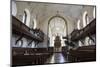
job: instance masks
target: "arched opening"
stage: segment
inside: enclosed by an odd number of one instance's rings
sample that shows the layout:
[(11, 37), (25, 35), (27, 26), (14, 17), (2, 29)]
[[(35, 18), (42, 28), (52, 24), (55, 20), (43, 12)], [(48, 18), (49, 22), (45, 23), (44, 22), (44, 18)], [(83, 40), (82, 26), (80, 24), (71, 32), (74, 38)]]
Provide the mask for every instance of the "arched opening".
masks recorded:
[(86, 14), (85, 19), (86, 25), (89, 24), (89, 19), (88, 14)]
[(23, 23), (25, 23), (28, 27), (30, 23), (30, 13), (28, 9), (26, 9), (24, 10), (23, 19)]
[(87, 46), (89, 45), (89, 40), (90, 40), (88, 36), (87, 38), (86, 36), (84, 45)]
[(96, 16), (96, 8), (94, 6), (93, 13), (93, 18), (97, 17)]
[(23, 46), (23, 40), (20, 40), (16, 43), (19, 45), (16, 46), (21, 47)]
[(24, 12), (23, 19), (23, 23), (26, 24), (27, 16), (27, 14), (25, 10)]
[(80, 20), (78, 20), (77, 23), (77, 29), (80, 30)]
[(49, 47), (55, 47), (55, 45), (54, 45), (56, 37), (59, 37), (59, 39), (61, 42), (61, 47), (64, 46), (65, 46), (64, 40), (63, 37), (69, 34), (68, 33), (67, 30), (68, 32), (67, 23), (67, 22), (63, 17), (59, 16), (54, 16), (50, 18), (48, 24), (48, 32), (47, 36), (48, 34), (49, 44), (48, 43)]
[(15, 16), (16, 16), (17, 12), (17, 8), (15, 0), (12, 0), (12, 15)]
[(79, 40), (78, 43), (79, 46), (83, 46), (82, 42)]
[(87, 11), (85, 11), (83, 15), (83, 27), (85, 27), (88, 23), (89, 25), (89, 19)]
[(32, 23), (32, 27), (34, 30), (37, 26), (37, 22), (35, 18), (34, 17)]

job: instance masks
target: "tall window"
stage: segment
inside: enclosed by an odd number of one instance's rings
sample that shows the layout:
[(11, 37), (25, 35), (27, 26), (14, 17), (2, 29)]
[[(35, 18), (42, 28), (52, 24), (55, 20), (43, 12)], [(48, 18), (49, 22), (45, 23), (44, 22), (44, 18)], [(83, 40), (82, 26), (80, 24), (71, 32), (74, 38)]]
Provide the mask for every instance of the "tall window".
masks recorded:
[(89, 19), (88, 14), (86, 14), (85, 19), (86, 25), (89, 24)]
[(93, 13), (93, 18), (95, 18), (96, 10), (96, 8), (94, 6)]
[(20, 40), (18, 43), (21, 48), (23, 44), (23, 40)]
[(84, 45), (87, 46), (89, 45), (89, 37), (87, 37), (86, 36)]
[(12, 0), (12, 15), (15, 16), (16, 16), (17, 12), (17, 8), (15, 0)]
[(27, 25), (28, 27), (30, 24), (30, 13), (28, 9), (26, 9), (24, 10), (23, 19), (23, 23)]
[(23, 19), (23, 23), (26, 24), (27, 16), (27, 14), (25, 10), (24, 12)]
[(78, 20), (77, 24), (77, 28), (79, 31), (80, 27), (80, 20)]
[(88, 23), (89, 25), (89, 18), (86, 10), (83, 15), (83, 27), (85, 27)]
[(33, 28), (34, 30), (37, 26), (36, 18), (34, 18), (33, 23)]

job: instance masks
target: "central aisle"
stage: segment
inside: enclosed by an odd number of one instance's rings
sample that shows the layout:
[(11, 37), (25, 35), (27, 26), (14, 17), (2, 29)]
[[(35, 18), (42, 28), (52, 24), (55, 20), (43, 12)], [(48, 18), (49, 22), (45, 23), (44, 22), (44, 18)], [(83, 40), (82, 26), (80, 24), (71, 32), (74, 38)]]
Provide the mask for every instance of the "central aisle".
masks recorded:
[[(65, 63), (65, 62), (68, 62), (67, 59), (65, 59), (65, 57), (62, 55), (62, 53), (55, 53), (46, 61), (46, 63)], [(68, 58), (66, 57), (66, 58)]]

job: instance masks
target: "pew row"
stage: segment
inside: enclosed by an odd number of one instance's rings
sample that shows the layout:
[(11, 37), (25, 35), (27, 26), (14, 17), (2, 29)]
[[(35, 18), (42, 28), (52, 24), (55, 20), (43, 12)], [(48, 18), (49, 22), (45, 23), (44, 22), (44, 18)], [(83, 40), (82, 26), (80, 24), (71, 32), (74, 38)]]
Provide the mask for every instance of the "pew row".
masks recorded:
[(17, 66), (30, 65), (38, 65), (36, 64), (40, 65), (38, 64), (44, 64), (49, 57), (51, 57), (52, 53), (47, 51), (46, 48), (39, 48), (41, 49), (37, 48), (13, 48), (12, 51), (13, 49), (12, 56), (12, 64), (13, 66)]
[(79, 47), (75, 49), (70, 49), (69, 51), (65, 52), (63, 52), (64, 57), (65, 56), (68, 56), (68, 61), (71, 62), (81, 62), (92, 61), (96, 61), (96, 46), (94, 45), (90, 45), (92, 46), (85, 46)]

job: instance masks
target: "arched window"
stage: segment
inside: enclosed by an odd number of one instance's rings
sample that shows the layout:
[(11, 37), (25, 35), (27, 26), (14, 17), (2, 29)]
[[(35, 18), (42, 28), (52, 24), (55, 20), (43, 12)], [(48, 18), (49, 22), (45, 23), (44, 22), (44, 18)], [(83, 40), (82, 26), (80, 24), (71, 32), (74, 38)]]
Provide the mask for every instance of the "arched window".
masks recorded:
[(95, 18), (96, 14), (96, 8), (94, 6), (93, 13), (93, 18)]
[(35, 29), (37, 27), (37, 23), (35, 18), (34, 17), (32, 24), (33, 29)]
[(79, 31), (80, 27), (80, 20), (78, 20), (77, 24), (77, 28)]
[(85, 27), (88, 23), (89, 25), (89, 18), (86, 10), (83, 15), (83, 27)]
[(27, 16), (27, 14), (25, 10), (24, 12), (23, 19), (23, 23), (26, 24)]
[(17, 43), (18, 48), (19, 47), (22, 47), (23, 45), (23, 40), (19, 40)]
[(83, 45), (81, 41), (78, 41), (78, 45), (80, 46), (84, 46)]
[(30, 24), (30, 13), (28, 9), (26, 9), (24, 10), (23, 19), (23, 23), (25, 23), (28, 27)]
[(35, 42), (33, 40), (31, 48), (35, 48)]
[(86, 36), (84, 45), (87, 46), (89, 45), (89, 37), (87, 37)]
[(17, 8), (15, 0), (12, 0), (12, 15), (15, 16), (16, 16), (17, 12)]
[(86, 25), (89, 24), (89, 19), (88, 14), (86, 14), (85, 19)]

